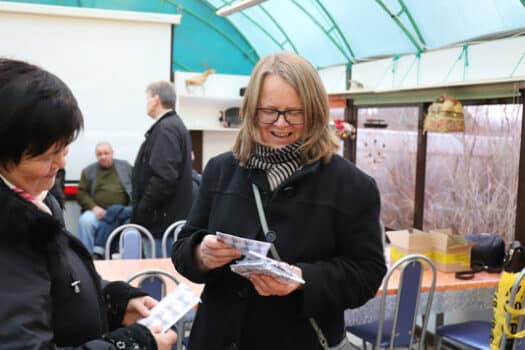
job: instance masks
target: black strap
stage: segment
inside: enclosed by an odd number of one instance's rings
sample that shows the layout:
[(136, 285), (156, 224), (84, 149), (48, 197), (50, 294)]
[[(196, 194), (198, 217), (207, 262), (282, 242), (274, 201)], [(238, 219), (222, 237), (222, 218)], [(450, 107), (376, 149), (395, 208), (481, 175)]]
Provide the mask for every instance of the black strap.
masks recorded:
[(473, 263), (470, 270), (456, 272), (455, 275), (455, 279), (468, 280), (474, 278), (475, 273), (482, 272), (495, 273), (499, 273), (502, 271), (502, 267), (492, 267), (478, 263)]
[(475, 275), (475, 271), (471, 270), (468, 270), (464, 271), (460, 271), (455, 273), (455, 278), (457, 279), (464, 280), (468, 280), (473, 279), (474, 275)]
[[(257, 207), (259, 217), (261, 224), (266, 240), (270, 242), (271, 244), (270, 250), (272, 255), (275, 259), (280, 261), (281, 259), (273, 243), (275, 241), (276, 235), (274, 231), (269, 230), (266, 219), (259, 190), (255, 184), (252, 184), (252, 187)], [(322, 348), (328, 350), (328, 346), (326, 338), (314, 318), (309, 318), (309, 321), (317, 336), (320, 344)]]

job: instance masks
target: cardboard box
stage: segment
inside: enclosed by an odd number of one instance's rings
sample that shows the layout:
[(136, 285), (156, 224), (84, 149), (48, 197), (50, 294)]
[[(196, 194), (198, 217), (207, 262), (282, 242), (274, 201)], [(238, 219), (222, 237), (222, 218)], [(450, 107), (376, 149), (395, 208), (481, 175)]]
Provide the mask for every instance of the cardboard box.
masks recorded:
[(408, 230), (404, 230), (392, 231), (386, 232), (391, 242), (390, 251), (390, 264), (409, 254), (421, 254), (431, 258), (432, 254), (432, 242), (428, 233), (415, 229)]
[(463, 236), (457, 235), (453, 235), (450, 230), (433, 230), (428, 233), (431, 235), (433, 244), (432, 258), (437, 270), (444, 272), (453, 272), (469, 270), (470, 268), (470, 253), (472, 245), (465, 240)]
[(434, 263), (437, 270), (444, 272), (454, 272), (466, 270), (470, 269), (470, 250), (472, 245), (467, 242), (462, 236), (457, 235), (453, 235), (451, 229), (435, 230), (428, 232), (412, 229), (408, 230), (389, 231), (387, 234), (391, 241), (390, 254), (390, 262), (394, 262), (409, 254), (421, 254), (430, 258)]

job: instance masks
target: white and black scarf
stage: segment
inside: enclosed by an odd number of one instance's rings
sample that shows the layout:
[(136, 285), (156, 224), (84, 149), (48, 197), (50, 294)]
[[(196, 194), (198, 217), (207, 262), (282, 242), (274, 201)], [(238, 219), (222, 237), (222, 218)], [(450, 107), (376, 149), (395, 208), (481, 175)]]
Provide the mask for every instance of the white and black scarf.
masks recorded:
[(247, 168), (251, 168), (264, 170), (268, 179), (271, 191), (275, 190), (275, 189), (299, 169), (303, 166), (303, 159), (301, 154), (298, 150), (301, 144), (301, 140), (278, 149), (257, 144), (253, 153), (247, 164)]

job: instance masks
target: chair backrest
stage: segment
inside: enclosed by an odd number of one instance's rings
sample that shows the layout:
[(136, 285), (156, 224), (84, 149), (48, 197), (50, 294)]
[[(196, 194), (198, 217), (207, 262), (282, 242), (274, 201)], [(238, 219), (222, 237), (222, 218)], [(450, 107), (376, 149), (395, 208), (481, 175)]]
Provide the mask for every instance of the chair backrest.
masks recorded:
[(148, 269), (146, 270), (140, 271), (128, 277), (127, 282), (129, 283), (138, 280), (138, 287), (142, 290), (147, 293), (154, 298), (158, 300), (162, 299), (166, 295), (167, 289), (167, 285), (166, 280), (171, 280), (178, 286), (179, 282), (174, 275), (169, 272), (165, 270), (159, 269)]
[[(389, 269), (384, 279), (379, 314), (376, 347), (388, 347), (392, 349), (396, 347), (404, 347), (415, 342), (415, 331), (416, 321), (420, 305), (425, 264), (430, 268), (431, 274), (431, 283), (427, 298), (423, 315), (423, 321), (418, 348), (419, 350), (425, 342), (426, 331), (436, 284), (436, 270), (434, 265), (430, 259), (423, 255), (417, 254), (412, 254), (404, 257), (393, 264)], [(394, 316), (386, 315), (386, 303), (388, 295), (388, 286), (392, 276), (397, 270), (399, 273), (399, 284), (395, 302)], [(386, 324), (386, 320), (390, 320), (392, 325), (392, 330), (387, 333), (392, 334), (389, 344), (382, 344), (382, 340), (383, 328)]]
[(168, 256), (168, 247), (167, 247), (170, 236), (172, 236), (172, 240), (175, 241), (177, 240), (177, 237), (180, 231), (186, 222), (186, 220), (179, 220), (167, 227), (163, 234), (161, 248), (162, 246), (162, 257), (167, 258)]
[[(149, 241), (151, 249), (151, 256), (155, 258), (155, 242), (153, 237), (151, 233), (144, 227), (140, 225), (134, 224), (124, 224), (114, 229), (108, 237), (105, 248), (105, 259), (111, 259), (111, 244), (114, 238), (126, 230), (131, 229), (135, 229), (139, 232), (141, 236), (145, 237)], [(119, 253), (122, 253), (122, 248), (123, 240), (121, 238), (119, 246)]]
[(133, 228), (129, 228), (124, 230), (120, 236), (119, 246), (120, 248), (120, 255), (121, 259), (140, 259), (142, 256), (142, 238), (140, 233), (137, 229)]

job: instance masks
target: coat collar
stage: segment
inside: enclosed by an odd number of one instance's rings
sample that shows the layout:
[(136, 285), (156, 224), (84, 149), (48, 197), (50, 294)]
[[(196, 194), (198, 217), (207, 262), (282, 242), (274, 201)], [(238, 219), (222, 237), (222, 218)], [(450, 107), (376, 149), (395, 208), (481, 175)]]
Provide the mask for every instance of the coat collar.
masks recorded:
[(169, 117), (176, 115), (175, 111), (173, 110), (171, 110), (167, 112), (155, 121), (147, 131), (145, 134), (145, 137), (148, 137), (156, 126), (163, 120)]
[(0, 244), (10, 242), (29, 242), (37, 249), (42, 249), (47, 246), (48, 242), (61, 232), (61, 223), (48, 214), (41, 211), (32, 204), (21, 198), (11, 190), (0, 180), (0, 202), (4, 207), (0, 216)]

